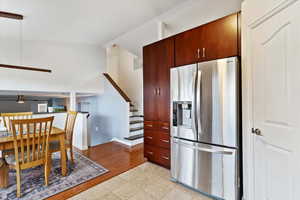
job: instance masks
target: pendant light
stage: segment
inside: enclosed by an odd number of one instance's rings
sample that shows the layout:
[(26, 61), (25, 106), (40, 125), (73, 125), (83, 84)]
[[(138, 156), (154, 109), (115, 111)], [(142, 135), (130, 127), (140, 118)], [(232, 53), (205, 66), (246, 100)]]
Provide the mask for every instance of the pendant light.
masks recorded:
[(17, 95), (17, 101), (16, 102), (20, 104), (26, 103), (25, 102), (25, 100), (24, 95)]
[[(18, 14), (1, 11), (0, 12), (0, 18), (8, 18), (14, 20), (19, 20), (20, 22), (20, 61), (21, 65), (22, 65), (23, 49), (23, 43), (22, 22), (24, 18), (23, 16)], [(16, 69), (21, 70), (26, 70), (35, 71), (51, 73), (52, 71), (48, 69), (45, 69), (28, 66), (20, 66), (14, 65), (4, 64), (0, 64), (0, 68)]]

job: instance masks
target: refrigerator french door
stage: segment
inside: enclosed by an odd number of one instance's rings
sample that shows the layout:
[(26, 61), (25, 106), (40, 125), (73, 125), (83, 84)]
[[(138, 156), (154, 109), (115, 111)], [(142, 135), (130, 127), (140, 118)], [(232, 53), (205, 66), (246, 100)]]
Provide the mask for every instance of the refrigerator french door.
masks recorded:
[(223, 199), (233, 200), (238, 199), (239, 187), (239, 128), (238, 118), (239, 76), (238, 61), (236, 57), (222, 59), (189, 65), (171, 69), (171, 157), (171, 175), (174, 180), (200, 191), (206, 194)]

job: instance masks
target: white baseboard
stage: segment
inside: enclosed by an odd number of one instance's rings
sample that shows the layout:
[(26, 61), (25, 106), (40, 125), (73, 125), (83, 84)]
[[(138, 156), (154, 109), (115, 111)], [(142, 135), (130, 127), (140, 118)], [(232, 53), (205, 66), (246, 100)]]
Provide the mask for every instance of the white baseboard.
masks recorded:
[(144, 142), (143, 138), (141, 138), (137, 140), (132, 141), (119, 139), (120, 138), (113, 138), (112, 141), (118, 142), (122, 144), (126, 145), (130, 147), (135, 145), (140, 144)]

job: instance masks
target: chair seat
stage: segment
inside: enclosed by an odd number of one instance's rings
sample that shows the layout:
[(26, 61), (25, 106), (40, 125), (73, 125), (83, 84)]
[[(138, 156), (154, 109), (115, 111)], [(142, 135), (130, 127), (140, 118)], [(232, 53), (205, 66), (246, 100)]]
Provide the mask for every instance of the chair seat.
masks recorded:
[[(51, 152), (55, 151), (59, 151), (60, 149), (60, 142), (58, 141), (53, 141), (49, 143), (49, 148)], [(65, 143), (67, 147), (70, 145), (69, 141), (66, 140)]]

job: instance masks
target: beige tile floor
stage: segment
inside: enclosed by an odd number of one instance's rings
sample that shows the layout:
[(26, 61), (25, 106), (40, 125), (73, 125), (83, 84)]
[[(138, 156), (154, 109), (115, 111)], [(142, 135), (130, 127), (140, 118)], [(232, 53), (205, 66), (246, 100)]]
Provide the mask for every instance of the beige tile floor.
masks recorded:
[(166, 169), (153, 164), (147, 162), (133, 169), (111, 179), (85, 191), (76, 196), (72, 197), (71, 200), (212, 200), (196, 192), (186, 188), (178, 184), (174, 183), (169, 180), (170, 176), (170, 171)]

